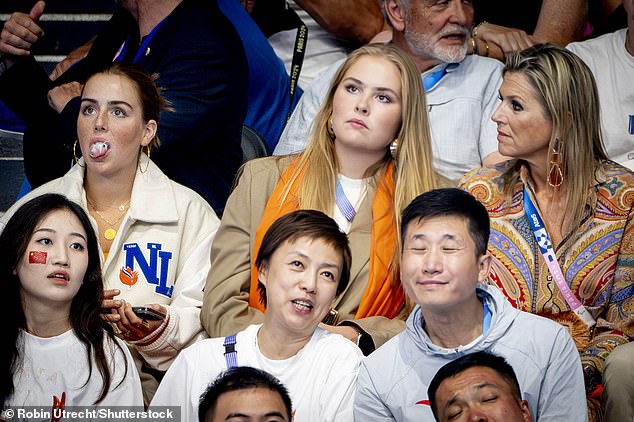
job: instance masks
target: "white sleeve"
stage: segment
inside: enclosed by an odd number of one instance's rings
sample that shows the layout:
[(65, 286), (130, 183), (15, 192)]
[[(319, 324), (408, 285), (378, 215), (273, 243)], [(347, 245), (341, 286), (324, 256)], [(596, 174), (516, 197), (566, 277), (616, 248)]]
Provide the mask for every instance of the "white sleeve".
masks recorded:
[(176, 406), (180, 406), (181, 411), (180, 416), (180, 421), (187, 421), (198, 420), (198, 409), (193, 407), (192, 402), (192, 394), (198, 393), (193, 391), (195, 384), (195, 366), (189, 358), (187, 353), (181, 353), (174, 361), (160, 383), (156, 392), (150, 404), (149, 408), (157, 407)]
[(537, 414), (533, 417), (541, 422), (570, 421), (587, 421), (587, 406), (584, 379), (580, 357), (575, 344), (565, 328), (560, 326), (551, 351), (551, 355), (549, 364), (545, 371), (539, 398)]
[[(347, 343), (345, 349), (336, 351), (336, 360), (329, 369), (326, 385), (320, 398), (322, 406), (322, 414), (324, 417), (323, 421), (342, 422), (354, 422), (353, 405), (357, 379), (360, 364), (363, 354), (355, 347), (350, 347), (353, 344), (348, 345)], [(350, 340), (343, 339), (347, 342)]]
[[(178, 265), (179, 271), (174, 284), (174, 290), (171, 303), (168, 308), (168, 317), (164, 329), (156, 339), (152, 339), (152, 334), (145, 338), (131, 343), (136, 345), (138, 351), (151, 366), (160, 370), (167, 370), (174, 359), (181, 350), (197, 341), (208, 337), (200, 322), (200, 314), (203, 296), (203, 290), (211, 265), (210, 251), (212, 243), (220, 223), (217, 217), (210, 207), (207, 211), (204, 207), (187, 213), (186, 220), (191, 227), (185, 228), (190, 235), (184, 237), (182, 245), (181, 260)], [(203, 222), (199, 225), (193, 224), (197, 220)], [(203, 212), (199, 215), (191, 215), (196, 212)], [(155, 331), (163, 330), (163, 325)]]
[(314, 119), (321, 106), (322, 101), (324, 100), (333, 77), (343, 62), (342, 60), (336, 62), (314, 79), (305, 91), (296, 106), (282, 133), (274, 151), (272, 155), (287, 155), (302, 152), (306, 147), (309, 141), (310, 133)]
[(375, 387), (365, 362), (362, 361), (357, 382), (357, 389), (354, 401), (354, 417), (356, 421), (367, 421), (371, 422), (388, 421), (396, 421), (391, 412), (384, 404)]

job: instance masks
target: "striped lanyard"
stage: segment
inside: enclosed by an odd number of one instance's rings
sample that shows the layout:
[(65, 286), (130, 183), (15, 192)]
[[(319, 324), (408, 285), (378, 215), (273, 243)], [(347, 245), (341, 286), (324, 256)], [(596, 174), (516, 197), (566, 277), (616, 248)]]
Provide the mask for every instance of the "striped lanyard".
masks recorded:
[(336, 188), (336, 204), (338, 208), (347, 221), (350, 222), (353, 220), (356, 215), (356, 211), (354, 207), (350, 202), (345, 193), (339, 179), (337, 179)]
[(232, 335), (225, 337), (223, 344), (225, 351), (224, 355), (228, 369), (238, 366), (237, 361), (237, 352), (235, 347), (236, 343), (236, 339), (237, 335), (233, 333)]
[(524, 190), (524, 209), (536, 240), (545, 262), (556, 284), (570, 308), (588, 327), (594, 326), (596, 322), (580, 301), (570, 289), (563, 274), (547, 232), (541, 218), (538, 213), (530, 197), (526, 188)]

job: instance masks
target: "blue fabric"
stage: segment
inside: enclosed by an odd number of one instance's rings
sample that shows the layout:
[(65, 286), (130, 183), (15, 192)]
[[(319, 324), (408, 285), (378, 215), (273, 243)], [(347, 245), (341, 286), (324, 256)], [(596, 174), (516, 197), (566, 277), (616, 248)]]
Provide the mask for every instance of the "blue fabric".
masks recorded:
[(29, 193), (32, 189), (32, 188), (27, 178), (24, 178), (24, 180), (21, 187), (16, 199), (16, 201), (24, 196)]
[(23, 133), (26, 129), (26, 122), (17, 115), (10, 110), (4, 103), (5, 102), (0, 101), (0, 129), (15, 132), (19, 132)]
[(488, 331), (490, 327), (492, 318), (492, 313), (490, 309), (487, 304), (486, 300), (483, 300), (483, 316), (482, 331), (482, 335), (485, 335)]
[(442, 67), (437, 71), (423, 78), (422, 80), (425, 92), (430, 90), (435, 87), (442, 78), (447, 72), (447, 67)]
[[(218, 4), (222, 12), (233, 25), (241, 39), (249, 67), (249, 90), (247, 112), (244, 124), (257, 132), (265, 141), (268, 153), (272, 153), (284, 128), (289, 109), (290, 95), (290, 78), (282, 62), (275, 53), (268, 41), (257, 25), (238, 1), (234, 0), (218, 0)], [(292, 108), (294, 108), (304, 91), (298, 86), (295, 92)]]

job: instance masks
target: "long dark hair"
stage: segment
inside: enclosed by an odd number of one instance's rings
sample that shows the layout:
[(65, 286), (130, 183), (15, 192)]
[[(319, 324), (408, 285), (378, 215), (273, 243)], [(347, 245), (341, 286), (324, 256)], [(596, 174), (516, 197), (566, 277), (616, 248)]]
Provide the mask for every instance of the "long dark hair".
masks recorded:
[[(103, 400), (110, 389), (114, 368), (110, 367), (106, 357), (104, 335), (124, 354), (122, 347), (115, 341), (112, 327), (101, 316), (101, 304), (104, 288), (97, 239), (89, 219), (81, 207), (63, 196), (56, 194), (45, 194), (27, 202), (19, 208), (7, 223), (0, 236), (0, 281), (4, 287), (5, 304), (0, 307), (0, 319), (6, 342), (4, 347), (0, 347), (0, 404), (3, 409), (7, 400), (14, 393), (13, 375), (22, 363), (23, 344), (21, 338), (21, 330), (26, 329), (26, 321), (20, 293), (20, 281), (15, 272), (27, 248), (28, 243), (37, 226), (49, 213), (59, 210), (68, 210), (77, 217), (86, 233), (88, 263), (81, 287), (71, 302), (69, 322), (79, 340), (85, 345), (89, 371), (86, 384), (92, 376), (92, 356), (103, 381), (102, 390), (95, 404)], [(127, 361), (124, 373), (127, 375)]]

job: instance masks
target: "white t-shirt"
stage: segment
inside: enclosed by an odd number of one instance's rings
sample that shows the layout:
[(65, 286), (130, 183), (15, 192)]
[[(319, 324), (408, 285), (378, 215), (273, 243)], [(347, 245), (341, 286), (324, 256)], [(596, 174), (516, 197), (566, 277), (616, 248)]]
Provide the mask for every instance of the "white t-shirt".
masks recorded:
[[(74, 406), (92, 406), (101, 393), (102, 387), (102, 379), (93, 357), (92, 360), (92, 374), (89, 376), (86, 348), (71, 329), (60, 335), (48, 338), (41, 338), (22, 331), (20, 337), (23, 342), (22, 365), (13, 376), (15, 392), (7, 402), (7, 408), (30, 406), (52, 407), (55, 395), (60, 401), (65, 392), (65, 407)], [(104, 342), (105, 355), (110, 367), (114, 364), (114, 373), (111, 378), (110, 391), (97, 406), (143, 406), (143, 398), (139, 376), (127, 346), (120, 339), (115, 339), (122, 350), (117, 349), (114, 343), (106, 338)], [(124, 379), (125, 363), (127, 361), (127, 373)]]
[[(237, 363), (241, 366), (250, 366), (267, 371), (279, 379), (288, 389), (293, 404), (294, 422), (353, 421), (352, 408), (358, 369), (362, 358), (361, 352), (352, 342), (337, 334), (332, 334), (320, 328), (316, 330), (309, 342), (293, 357), (283, 360), (272, 360), (264, 357), (257, 344), (257, 333), (262, 324), (255, 324), (238, 333), (236, 339)], [(200, 397), (206, 390), (209, 384), (223, 371), (227, 369), (223, 346), (224, 338), (214, 338), (200, 341), (181, 352), (164, 377), (149, 407), (181, 405), (181, 421), (197, 421)]]
[(634, 57), (625, 49), (625, 39), (627, 28), (586, 41), (572, 43), (567, 46), (569, 50), (581, 57), (591, 70), (596, 81), (599, 94), (601, 109), (601, 121), (606, 151), (609, 158), (629, 168), (634, 171)]

